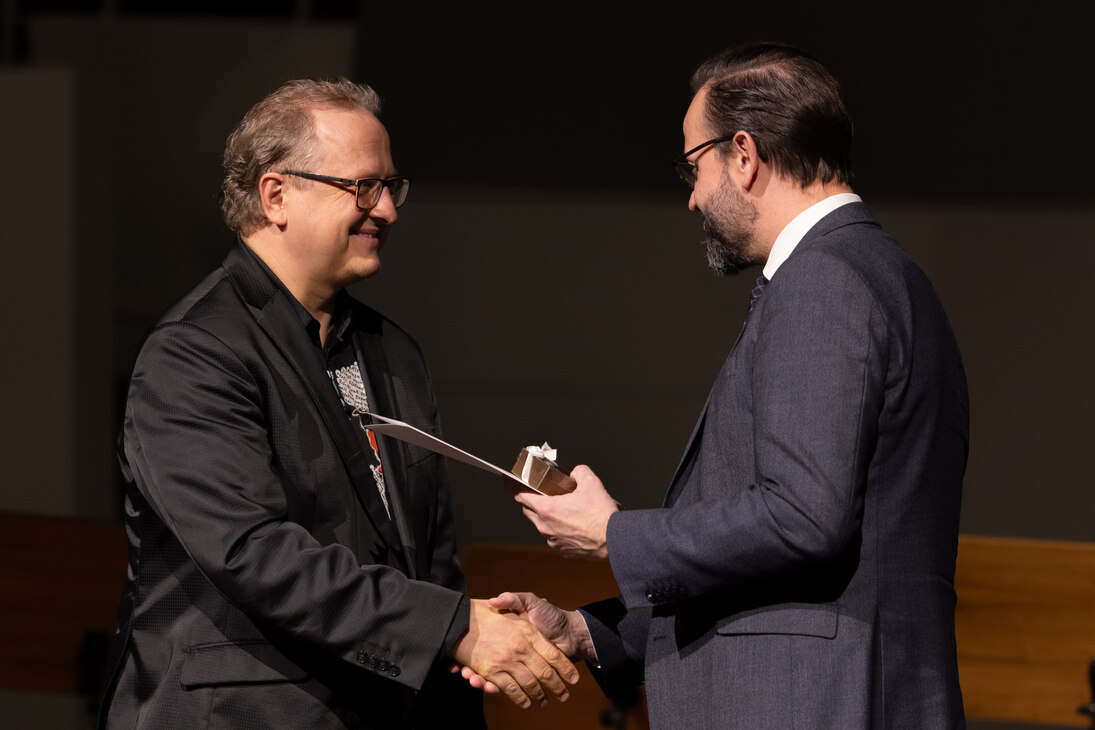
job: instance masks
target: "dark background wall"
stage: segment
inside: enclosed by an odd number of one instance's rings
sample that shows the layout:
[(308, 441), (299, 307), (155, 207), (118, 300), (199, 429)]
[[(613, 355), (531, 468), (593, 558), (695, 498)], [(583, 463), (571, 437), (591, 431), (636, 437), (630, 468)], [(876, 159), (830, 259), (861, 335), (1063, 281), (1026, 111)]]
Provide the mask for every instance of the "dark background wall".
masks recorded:
[[(682, 217), (674, 231), (653, 237), (654, 222), (682, 216), (686, 196), (666, 164), (681, 148), (680, 121), (689, 98), (687, 78), (701, 59), (731, 43), (758, 38), (792, 41), (818, 54), (843, 80), (856, 127), (857, 189), (932, 276), (952, 315), (972, 374), (973, 446), (963, 525), (966, 531), (1070, 539), (1093, 539), (1091, 479), (1070, 454), (1086, 451), (1092, 319), (1085, 274), (1091, 257), (1095, 148), (1089, 141), (1092, 4), (1052, 2), (1021, 11), (1007, 3), (919, 3), (894, 6), (855, 2), (840, 5), (699, 3), (653, 14), (573, 6), (560, 11), (513, 14), (505, 4), (450, 9), (426, 18), (407, 5), (391, 4), (361, 19), (360, 72), (384, 93), (400, 163), (423, 179), (465, 190), (496, 188), (546, 204), (499, 227), (501, 211), (459, 227), (485, 235), (466, 241), (461, 258), (476, 257), (475, 269), (445, 269), (428, 289), (454, 297), (494, 295), (509, 309), (502, 319), (483, 312), (445, 328), (468, 346), (467, 361), (508, 328), (515, 307), (529, 321), (544, 320), (551, 362), (538, 381), (529, 374), (542, 364), (512, 352), (491, 383), (488, 362), (475, 366), (486, 391), (513, 380), (533, 392), (561, 380), (612, 390), (635, 378), (616, 403), (592, 399), (560, 385), (544, 418), (544, 436), (590, 446), (579, 458), (617, 475), (624, 501), (655, 506), (713, 372), (721, 361), (734, 326), (711, 330), (716, 319), (738, 317), (742, 282), (711, 282), (691, 245), (698, 234)], [(406, 289), (432, 265), (418, 261), (361, 288), (398, 300), (388, 286)], [(553, 296), (548, 287), (508, 289), (494, 280), (510, 271), (544, 271), (567, 296)], [(588, 417), (635, 445), (626, 458), (651, 468), (618, 466), (624, 441), (578, 435)], [(510, 426), (491, 433), (500, 444), (511, 432), (538, 434), (525, 414), (495, 415)], [(405, 315), (422, 332), (445, 309), (432, 304)], [(435, 354), (444, 391), (459, 391), (444, 348)], [(460, 436), (473, 400), (445, 410)], [(551, 200), (577, 205), (584, 214), (552, 215)], [(651, 431), (634, 424), (658, 424), (658, 446), (651, 448)], [(468, 431), (479, 448), (490, 449), (491, 438)], [(577, 236), (590, 243), (582, 249), (557, 242)], [(401, 315), (410, 305), (394, 300), (391, 305)], [(491, 332), (477, 343), (473, 330)]]
[[(346, 74), (373, 84), (383, 95), (397, 163), (416, 180), (378, 276), (354, 289), (417, 335), (430, 356), (450, 440), (505, 467), (521, 445), (548, 439), (560, 447), (563, 463), (590, 462), (628, 506), (655, 506), (740, 320), (748, 281), (719, 281), (706, 272), (698, 247), (699, 229), (667, 161), (681, 150), (680, 122), (689, 99), (688, 76), (701, 59), (731, 43), (758, 38), (792, 41), (815, 53), (842, 78), (856, 125), (856, 187), (884, 224), (928, 270), (947, 306), (965, 352), (973, 399), (973, 443), (962, 526), (969, 532), (1090, 540), (1093, 499), (1085, 458), (1092, 402), (1089, 287), (1093, 186), (1087, 83), (1093, 67), (1091, 3), (1053, 1), (1019, 14), (997, 3), (924, 3), (885, 9), (858, 1), (826, 9), (806, 3), (740, 7), (709, 2), (651, 13), (584, 6), (518, 6), (499, 2), (425, 9), (415, 4), (308, 2), (210, 4), (31, 0), (6, 4), (5, 57), (10, 78), (46, 68), (65, 80), (51, 86), (66, 112), (35, 112), (9, 93), (7, 144), (40, 186), (11, 175), (5, 184), (26, 198), (7, 218), (28, 217), (26, 229), (8, 226), (12, 275), (42, 261), (43, 246), (69, 257), (55, 282), (67, 297), (64, 331), (36, 328), (45, 345), (67, 344), (70, 412), (45, 424), (66, 434), (72, 445), (56, 480), (77, 513), (114, 518), (118, 497), (112, 450), (121, 392), (139, 339), (158, 313), (220, 260), (228, 243), (216, 204), (223, 139), (246, 108), (288, 76)], [(460, 464), (453, 468), (463, 540), (538, 540), (508, 502)], [(22, 303), (43, 297), (40, 276), (11, 276), (5, 320), (18, 330)], [(35, 133), (42, 149), (58, 155), (58, 135), (71, 147), (69, 175), (58, 177), (34, 163)], [(19, 429), (17, 418), (8, 422), (17, 450), (41, 448), (37, 429)], [(23, 459), (19, 480), (33, 479), (39, 460)], [(20, 387), (21, 408), (41, 419), (41, 411)], [(70, 195), (64, 217), (46, 190)], [(45, 215), (65, 223), (56, 230), (38, 224)]]
[[(383, 94), (396, 163), (415, 179), (412, 194), (384, 253), (384, 271), (353, 291), (417, 335), (430, 360), (449, 440), (504, 467), (523, 445), (551, 440), (565, 466), (589, 462), (627, 507), (657, 507), (711, 383), (741, 322), (752, 276), (722, 281), (705, 271), (698, 223), (667, 161), (680, 152), (690, 72), (703, 58), (734, 42), (762, 38), (794, 42), (817, 54), (843, 80), (856, 127), (856, 187), (878, 217), (929, 273), (953, 321), (970, 377), (973, 437), (961, 522), (966, 533), (1074, 540), (1095, 540), (1095, 499), (1088, 457), (1093, 407), (1091, 278), (1095, 224), (1090, 78), (1095, 65), (1092, 3), (1055, 0), (1019, 8), (1000, 2), (881, 4), (877, 2), (659, 5), (653, 13), (628, 5), (479, 3), (466, 6), (322, 1), (217, 3), (122, 0), (6, 0), (0, 78), (0, 227), (4, 330), (10, 336), (0, 373), (6, 477), (0, 485), (0, 509), (118, 519), (119, 495), (113, 453), (122, 391), (139, 339), (160, 312), (221, 260), (229, 244), (216, 204), (224, 137), (247, 108), (288, 77), (345, 74), (374, 85)], [(540, 541), (493, 479), (462, 464), (451, 467), (461, 541)]]
[(1087, 203), (1095, 187), (1088, 170), (1094, 160), (1085, 95), (1093, 60), (1091, 3), (1051, 1), (1019, 10), (1014, 4), (994, 2), (930, 2), (884, 4), (854, 0), (847, 3), (691, 3), (650, 13), (578, 3), (517, 9), (510, 3), (479, 3), (425, 13), (408, 3), (386, 3), (361, 17), (360, 72), (392, 101), (388, 119), (394, 130), (407, 136), (402, 155), (409, 167), (442, 181), (662, 189), (677, 182), (665, 173), (664, 158), (680, 151), (680, 119), (689, 99), (687, 81), (693, 69), (707, 56), (733, 43), (759, 39), (791, 41), (815, 53), (842, 79), (857, 129), (855, 160), (863, 192), (875, 199), (959, 204), (1016, 202)]
[[(703, 269), (698, 227), (667, 161), (679, 152), (689, 73), (704, 57), (732, 43), (759, 37), (794, 42), (814, 52), (843, 79), (856, 125), (857, 190), (931, 275), (954, 321), (970, 372), (974, 435), (962, 526), (969, 532), (1090, 540), (1093, 499), (1085, 456), (1092, 398), (1089, 287), (1093, 185), (1087, 83), (1093, 64), (1091, 3), (1049, 2), (1020, 13), (997, 3), (927, 3), (883, 9), (874, 4), (746, 6), (704, 3), (651, 13), (584, 6), (515, 6), (504, 2), (428, 8), (406, 3), (295, 2), (218, 4), (29, 0), (5, 4), (6, 80), (49, 69), (52, 81), (9, 85), (5, 147), (25, 172), (6, 179), (8, 330), (21, 329), (25, 302), (61, 302), (55, 327), (30, 329), (63, 365), (65, 375), (33, 375), (66, 405), (46, 419), (15, 359), (5, 383), (16, 409), (68, 439), (64, 457), (18, 418), (8, 420), (14, 453), (48, 449), (22, 464), (8, 487), (34, 479), (43, 460), (59, 465), (43, 495), (59, 489), (76, 513), (115, 518), (118, 496), (112, 450), (121, 392), (139, 339), (158, 313), (219, 261), (228, 243), (216, 206), (222, 140), (245, 109), (288, 76), (346, 74), (374, 84), (383, 95), (397, 163), (416, 180), (379, 276), (354, 288), (417, 335), (431, 358), (450, 440), (504, 466), (525, 443), (554, 440), (566, 465), (589, 461), (626, 505), (656, 506), (707, 390), (739, 323), (748, 282), (716, 280)], [(454, 468), (463, 540), (538, 540), (508, 501), (481, 485), (482, 475)], [(63, 176), (36, 162), (39, 148), (69, 167)], [(29, 104), (49, 93), (61, 111)]]

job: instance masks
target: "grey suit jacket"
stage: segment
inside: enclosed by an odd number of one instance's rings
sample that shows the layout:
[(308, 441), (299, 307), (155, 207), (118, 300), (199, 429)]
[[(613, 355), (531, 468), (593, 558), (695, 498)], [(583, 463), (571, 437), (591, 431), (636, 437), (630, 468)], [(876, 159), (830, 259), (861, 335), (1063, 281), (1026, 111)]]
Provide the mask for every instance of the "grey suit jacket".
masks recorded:
[(602, 667), (599, 678), (607, 690), (645, 678), (652, 724), (662, 728), (920, 728), (938, 730), (964, 726), (954, 635), (954, 577), (961, 489), (968, 448), (968, 395), (959, 353), (949, 323), (927, 277), (881, 229), (862, 203), (837, 208), (814, 227), (774, 275), (722, 369), (661, 509), (620, 512), (609, 521), (607, 548), (622, 597), (584, 608)]
[[(312, 342), (289, 295), (241, 241), (220, 267), (162, 317), (141, 348), (131, 379), (121, 443), (121, 463), (126, 482), (126, 526), (129, 542), (129, 571), (113, 653), (116, 660), (100, 724), (112, 728), (206, 728), (235, 727), (365, 728), (432, 727), (456, 717), (473, 727), (482, 724), (481, 697), (445, 672), (443, 657), (452, 633), (467, 626), (463, 575), (456, 560), (447, 480), (443, 460), (432, 452), (380, 437), (380, 450), (393, 517), (388, 516), (362, 453), (361, 441), (339, 401), (320, 352)], [(353, 342), (376, 410), (437, 434), (440, 426), (427, 369), (416, 343), (386, 318), (353, 300)]]

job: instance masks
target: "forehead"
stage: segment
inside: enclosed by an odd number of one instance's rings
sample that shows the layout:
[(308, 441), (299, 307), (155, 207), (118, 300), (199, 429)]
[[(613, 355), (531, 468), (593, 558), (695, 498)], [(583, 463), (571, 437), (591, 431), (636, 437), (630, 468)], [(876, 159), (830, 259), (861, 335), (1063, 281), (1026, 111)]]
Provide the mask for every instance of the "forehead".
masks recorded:
[(315, 152), (322, 160), (345, 165), (391, 167), (390, 141), (385, 127), (375, 116), (364, 110), (356, 110), (321, 108), (313, 111)]
[(694, 96), (684, 118), (683, 127), (686, 150), (704, 141), (708, 136), (709, 131), (704, 112), (706, 105), (707, 87), (705, 86)]

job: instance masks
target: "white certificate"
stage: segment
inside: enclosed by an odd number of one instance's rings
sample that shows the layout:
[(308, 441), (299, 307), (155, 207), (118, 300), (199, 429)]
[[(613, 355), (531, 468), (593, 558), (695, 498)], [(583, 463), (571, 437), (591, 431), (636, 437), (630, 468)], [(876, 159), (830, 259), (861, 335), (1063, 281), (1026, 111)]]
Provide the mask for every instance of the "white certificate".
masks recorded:
[(491, 464), (404, 422), (374, 413), (366, 414), (379, 423), (374, 423), (365, 427), (375, 432), (387, 435), (492, 473), (500, 475), (522, 487), (544, 494), (541, 490), (531, 486), (527, 481), (509, 471)]

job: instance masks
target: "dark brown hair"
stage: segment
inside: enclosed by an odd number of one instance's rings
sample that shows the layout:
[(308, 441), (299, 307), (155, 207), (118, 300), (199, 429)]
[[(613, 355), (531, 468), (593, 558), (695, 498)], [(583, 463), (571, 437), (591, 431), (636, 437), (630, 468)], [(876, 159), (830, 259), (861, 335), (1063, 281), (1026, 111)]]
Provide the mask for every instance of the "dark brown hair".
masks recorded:
[(755, 140), (760, 158), (781, 174), (794, 180), (804, 187), (815, 182), (839, 181), (850, 185), (852, 179), (851, 148), (853, 127), (837, 79), (812, 56), (791, 46), (774, 43), (754, 43), (729, 49), (708, 59), (694, 73), (691, 83), (693, 95), (707, 87), (705, 119), (713, 136), (730, 136), (740, 130), (748, 132)]

